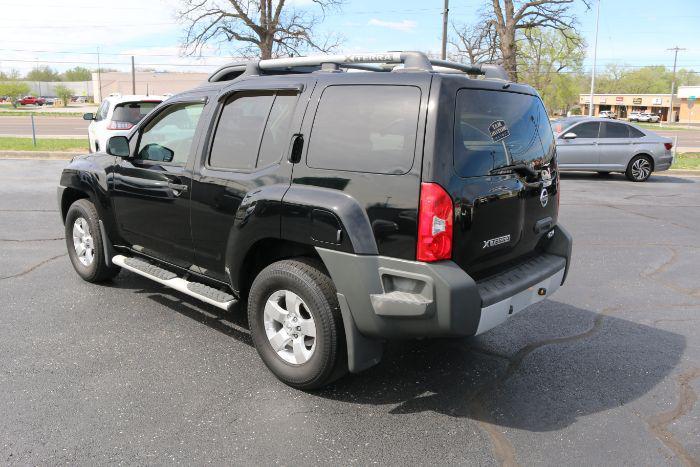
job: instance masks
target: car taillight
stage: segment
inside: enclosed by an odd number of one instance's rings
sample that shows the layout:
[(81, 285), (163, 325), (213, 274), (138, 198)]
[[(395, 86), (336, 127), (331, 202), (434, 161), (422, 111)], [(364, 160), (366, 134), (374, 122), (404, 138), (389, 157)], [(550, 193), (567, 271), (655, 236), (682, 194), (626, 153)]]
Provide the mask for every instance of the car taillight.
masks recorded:
[(128, 122), (115, 121), (111, 121), (106, 129), (111, 130), (127, 130), (131, 129), (134, 125), (132, 123)]
[(664, 142), (664, 146), (666, 150), (671, 150), (673, 146), (673, 143), (667, 143), (669, 142), (665, 143)]
[(418, 222), (417, 260), (428, 262), (450, 259), (452, 254), (453, 216), (453, 204), (449, 195), (440, 185), (433, 183), (422, 183), (420, 194)]

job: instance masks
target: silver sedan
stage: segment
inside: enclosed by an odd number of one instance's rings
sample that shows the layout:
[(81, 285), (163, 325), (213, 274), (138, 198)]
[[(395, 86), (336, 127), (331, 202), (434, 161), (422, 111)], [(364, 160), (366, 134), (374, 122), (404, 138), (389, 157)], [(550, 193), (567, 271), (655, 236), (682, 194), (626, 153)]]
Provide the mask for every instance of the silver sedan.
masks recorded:
[(653, 171), (661, 171), (669, 169), (673, 161), (672, 140), (645, 129), (626, 123), (603, 118), (571, 117), (553, 121), (552, 126), (555, 133), (559, 166), (562, 171), (596, 171), (601, 173), (622, 172), (632, 181), (641, 182), (646, 181)]

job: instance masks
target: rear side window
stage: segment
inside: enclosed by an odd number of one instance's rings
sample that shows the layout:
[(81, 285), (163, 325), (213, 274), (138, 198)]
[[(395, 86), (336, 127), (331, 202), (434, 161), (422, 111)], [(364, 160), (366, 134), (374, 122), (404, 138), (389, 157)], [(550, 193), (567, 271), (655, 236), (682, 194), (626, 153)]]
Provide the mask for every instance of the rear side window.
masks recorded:
[(631, 138), (640, 138), (645, 136), (645, 134), (641, 131), (638, 129), (631, 126), (628, 126)]
[(136, 124), (161, 102), (127, 102), (125, 103), (117, 104), (114, 109), (112, 117), (112, 121), (132, 123), (132, 126)]
[(467, 177), (487, 175), (493, 170), (511, 163), (530, 162), (547, 163), (554, 155), (554, 145), (552, 132), (549, 120), (540, 99), (534, 96), (509, 92), (471, 89), (461, 89), (457, 95), (454, 130), (454, 168), (460, 176)]
[(307, 166), (316, 168), (387, 174), (403, 174), (409, 171), (413, 164), (421, 93), (419, 88), (411, 86), (381, 86), (349, 85), (345, 86), (330, 86), (324, 90), (315, 116), (308, 149)]
[(628, 125), (620, 123), (605, 122), (602, 125), (600, 137), (603, 138), (629, 138), (629, 134)]
[(293, 111), (297, 98), (296, 92), (242, 92), (233, 94), (225, 103), (216, 128), (209, 158), (209, 165), (216, 168), (246, 170), (264, 166), (279, 161), (289, 142), (289, 128)]
[(586, 122), (578, 125), (568, 130), (568, 132), (572, 132), (576, 134), (577, 138), (598, 138), (600, 124), (597, 122)]

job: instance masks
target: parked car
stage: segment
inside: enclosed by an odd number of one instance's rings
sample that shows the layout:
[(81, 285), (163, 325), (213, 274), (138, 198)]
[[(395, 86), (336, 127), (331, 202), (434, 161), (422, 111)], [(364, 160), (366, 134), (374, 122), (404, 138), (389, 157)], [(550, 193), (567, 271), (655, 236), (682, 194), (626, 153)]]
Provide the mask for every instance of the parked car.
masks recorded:
[(45, 103), (45, 99), (44, 99), (40, 97), (28, 96), (24, 96), (24, 97), (18, 100), (17, 103), (19, 105), (30, 105), (43, 106)]
[(649, 122), (656, 123), (660, 121), (660, 117), (659, 115), (647, 112), (631, 112), (628, 117), (628, 121), (633, 122)]
[(624, 172), (629, 180), (637, 182), (647, 181), (652, 172), (668, 170), (673, 162), (672, 140), (645, 129), (623, 122), (612, 122), (608, 119), (594, 118), (584, 119), (563, 119), (552, 122), (556, 138), (559, 166), (561, 170), (595, 171), (603, 173)]
[[(553, 134), (544, 106), (533, 87), (505, 81), (505, 70), (494, 65), (468, 69), (486, 75), (484, 79), (471, 79), (461, 64), (440, 61), (440, 67), (454, 68), (452, 73), (438, 73), (426, 55), (414, 51), (341, 57), (302, 57), (228, 65), (215, 72), (204, 86), (172, 97), (138, 123), (128, 136), (111, 136), (104, 152), (74, 159), (62, 173), (58, 193), (70, 259), (77, 273), (88, 282), (107, 280), (124, 268), (226, 311), (237, 301), (246, 300), (251, 339), (263, 361), (279, 379), (294, 387), (307, 389), (322, 386), (349, 371), (358, 372), (380, 362), (385, 339), (478, 335), (496, 326), (528, 306), (550, 296), (564, 282), (570, 262), (572, 239), (558, 221), (559, 180)], [(404, 64), (405, 72), (341, 72), (346, 69), (385, 70), (366, 62)]]
[(601, 111), (599, 115), (601, 119), (602, 118), (617, 119), (617, 115), (614, 112), (610, 111)]
[(103, 100), (96, 113), (85, 113), (82, 118), (91, 122), (88, 128), (89, 146), (91, 152), (98, 152), (105, 149), (107, 141), (111, 136), (126, 135), (141, 119), (162, 102), (164, 98), (160, 96), (130, 95), (114, 95)]

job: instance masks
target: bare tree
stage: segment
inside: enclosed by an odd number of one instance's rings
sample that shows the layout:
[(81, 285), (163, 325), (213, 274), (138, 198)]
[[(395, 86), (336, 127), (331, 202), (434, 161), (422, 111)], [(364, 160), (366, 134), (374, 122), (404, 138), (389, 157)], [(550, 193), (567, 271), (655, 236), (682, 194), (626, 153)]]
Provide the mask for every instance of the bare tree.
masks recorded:
[(300, 55), (304, 50), (313, 49), (323, 52), (329, 52), (339, 45), (339, 37), (317, 38), (313, 31), (328, 9), (341, 7), (343, 0), (311, 0), (320, 9), (321, 15), (315, 15), (306, 10), (295, 8), (289, 0), (182, 0), (183, 7), (179, 13), (181, 20), (186, 26), (184, 41), (185, 50), (190, 54), (200, 53), (206, 44), (214, 42), (238, 42), (236, 49), (239, 54), (250, 57), (257, 56), (264, 59), (288, 55)]
[[(577, 40), (578, 36), (570, 33), (575, 32), (576, 20), (572, 14), (570, 8), (577, 0), (534, 0), (526, 1), (506, 0), (491, 0), (492, 7), (490, 23), (494, 28), (498, 37), (498, 43), (502, 57), (503, 64), (512, 80), (517, 81), (518, 77), (516, 53), (517, 53), (516, 34), (517, 30), (527, 30), (535, 28), (548, 28), (557, 30), (572, 40)], [(580, 0), (586, 7), (590, 8), (590, 0)]]
[(456, 37), (450, 37), (450, 44), (453, 45), (456, 51), (453, 57), (460, 61), (470, 63), (489, 62), (493, 62), (500, 58), (500, 53), (497, 41), (497, 37), (495, 29), (490, 22), (485, 22), (478, 25), (464, 25), (460, 26), (452, 25)]

